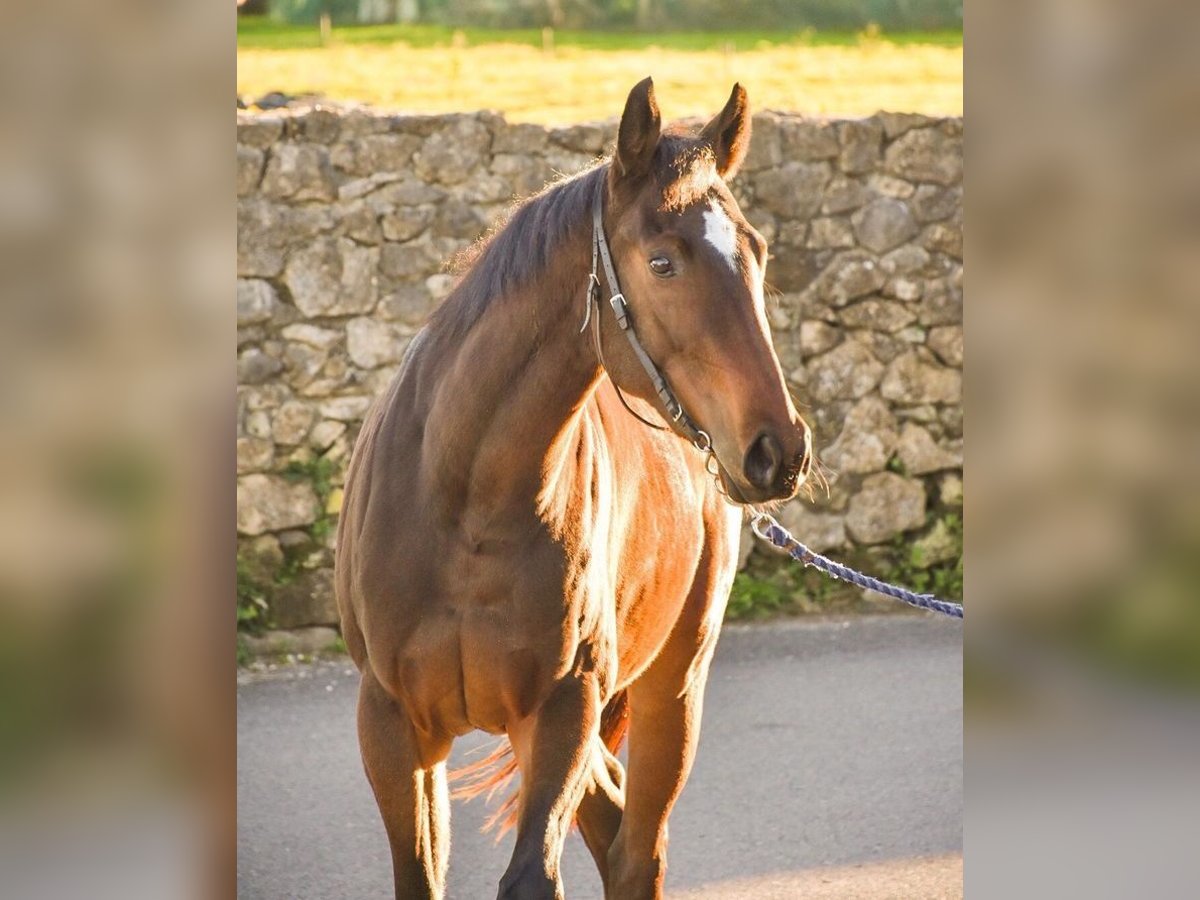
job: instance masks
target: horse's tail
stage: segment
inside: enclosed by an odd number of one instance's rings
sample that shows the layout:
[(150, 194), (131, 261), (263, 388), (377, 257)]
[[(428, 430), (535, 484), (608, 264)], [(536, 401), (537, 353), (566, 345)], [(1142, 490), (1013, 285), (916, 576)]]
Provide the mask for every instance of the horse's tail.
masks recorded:
[[(470, 799), (483, 795), (488, 802), (497, 792), (507, 789), (519, 771), (510, 741), (504, 736), (487, 755), (450, 773), (450, 780), (455, 783), (452, 797)], [(617, 753), (625, 739), (628, 727), (628, 707), (626, 691), (622, 690), (612, 698), (603, 710), (600, 728), (601, 739), (612, 753)], [(482, 828), (485, 832), (496, 830), (497, 841), (516, 824), (518, 807), (519, 791), (513, 791), (489, 817)]]

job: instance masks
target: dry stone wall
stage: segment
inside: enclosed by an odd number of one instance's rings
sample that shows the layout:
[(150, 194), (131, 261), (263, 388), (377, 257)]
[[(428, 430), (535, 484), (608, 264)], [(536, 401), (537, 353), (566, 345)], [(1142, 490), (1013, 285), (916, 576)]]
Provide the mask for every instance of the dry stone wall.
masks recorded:
[[(588, 164), (612, 145), (616, 122), (553, 128), (509, 123), (494, 113), (413, 117), (319, 108), (268, 115), (239, 114), (237, 126), (238, 262), (237, 528), (239, 545), (239, 592), (265, 606), (265, 621), (283, 629), (336, 622), (330, 575), (340, 484), (363, 414), (394, 374), (408, 341), (454, 283), (442, 264), (481, 235), (514, 201)], [(771, 242), (769, 313), (780, 360), (816, 432), (818, 452), (830, 474), (830, 496), (791, 502), (782, 512), (785, 523), (817, 550), (850, 553), (905, 537), (926, 544), (928, 561), (948, 551), (932, 512), (962, 505), (962, 119), (885, 113), (857, 120), (819, 120), (765, 111), (755, 116), (750, 157), (732, 186), (746, 216)]]

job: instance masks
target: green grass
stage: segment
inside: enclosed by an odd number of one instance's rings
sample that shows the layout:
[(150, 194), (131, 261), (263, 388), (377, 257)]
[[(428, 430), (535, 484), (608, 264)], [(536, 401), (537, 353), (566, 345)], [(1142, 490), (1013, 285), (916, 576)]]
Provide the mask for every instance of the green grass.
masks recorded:
[[(764, 46), (855, 46), (864, 39), (863, 33), (846, 31), (779, 31), (763, 30), (711, 32), (693, 31), (644, 33), (633, 31), (554, 31), (555, 47), (609, 51), (657, 48), (680, 51), (712, 51), (729, 47), (736, 51), (754, 50)], [(390, 24), (335, 26), (332, 30), (332, 42), (346, 44), (379, 44), (402, 43), (419, 48), (452, 47), (459, 32), (467, 47), (491, 44), (512, 44), (541, 48), (543, 39), (541, 29), (503, 29), (455, 28), (447, 26)], [(265, 17), (238, 17), (237, 42), (239, 49), (308, 49), (321, 47), (317, 26), (273, 22)], [(960, 47), (963, 42), (962, 31), (879, 33), (876, 39), (900, 46), (921, 45)]]

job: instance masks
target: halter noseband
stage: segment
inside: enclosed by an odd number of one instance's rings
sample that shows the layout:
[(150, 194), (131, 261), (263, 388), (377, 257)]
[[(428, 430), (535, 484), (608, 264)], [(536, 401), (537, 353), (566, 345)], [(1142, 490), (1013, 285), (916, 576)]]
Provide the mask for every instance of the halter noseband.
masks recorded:
[[(592, 263), (587, 292), (587, 308), (583, 328), (592, 320), (594, 341), (601, 366), (607, 370), (604, 360), (600, 333), (598, 260), (602, 263), (605, 277), (612, 294), (609, 300), (617, 322), (654, 387), (656, 393), (670, 419), (684, 436), (700, 451), (712, 454), (712, 444), (710, 436), (698, 426), (686, 412), (670, 387), (665, 376), (650, 357), (637, 336), (628, 303), (621, 290), (605, 233), (602, 218), (605, 177), (600, 177), (593, 207)], [(658, 430), (665, 430), (663, 426), (650, 422), (630, 407), (615, 380), (613, 386), (626, 410), (645, 425)]]

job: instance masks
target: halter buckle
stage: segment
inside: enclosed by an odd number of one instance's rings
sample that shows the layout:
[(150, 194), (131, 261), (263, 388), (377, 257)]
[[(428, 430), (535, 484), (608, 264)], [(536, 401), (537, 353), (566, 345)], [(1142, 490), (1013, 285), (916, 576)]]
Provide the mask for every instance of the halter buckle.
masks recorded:
[(610, 298), (610, 303), (617, 318), (619, 327), (623, 330), (628, 330), (629, 326), (629, 318), (627, 302), (624, 297), (623, 293), (618, 292)]

